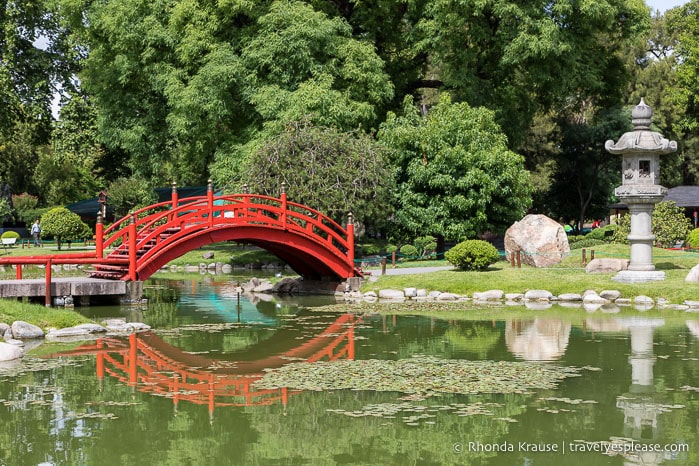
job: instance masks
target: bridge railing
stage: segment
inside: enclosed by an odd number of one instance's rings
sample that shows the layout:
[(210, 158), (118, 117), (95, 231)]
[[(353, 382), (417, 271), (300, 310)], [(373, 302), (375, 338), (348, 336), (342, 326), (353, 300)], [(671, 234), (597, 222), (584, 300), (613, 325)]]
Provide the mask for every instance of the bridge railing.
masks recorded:
[(223, 227), (234, 225), (248, 225), (279, 229), (310, 237), (317, 242), (323, 242), (327, 249), (349, 263), (353, 263), (353, 234), (334, 221), (318, 211), (297, 203), (287, 201), (284, 192), (280, 198), (256, 194), (237, 194), (217, 196), (210, 195), (179, 199), (176, 203), (164, 202), (142, 208), (112, 225), (104, 232), (103, 248), (120, 248), (124, 250), (143, 251), (139, 260), (145, 262), (157, 254), (158, 246), (165, 241), (172, 242), (199, 229)]

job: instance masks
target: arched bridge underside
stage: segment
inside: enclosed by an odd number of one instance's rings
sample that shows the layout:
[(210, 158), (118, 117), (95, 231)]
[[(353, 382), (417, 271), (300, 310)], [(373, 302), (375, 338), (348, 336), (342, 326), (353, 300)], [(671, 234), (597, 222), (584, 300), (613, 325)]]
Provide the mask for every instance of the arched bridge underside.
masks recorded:
[(309, 279), (344, 279), (362, 275), (354, 265), (354, 227), (350, 213), (346, 228), (319, 212), (303, 205), (287, 201), (285, 192), (278, 198), (253, 194), (241, 194), (214, 196), (210, 184), (207, 195), (180, 199), (173, 188), (173, 200), (148, 206), (121, 219), (105, 230), (99, 218), (95, 234), (96, 253), (72, 254), (15, 258), (13, 263), (41, 263), (50, 259), (52, 263), (90, 263), (94, 265), (93, 277), (119, 280), (144, 281), (167, 263), (191, 250), (213, 243), (233, 241), (259, 246), (277, 256), (303, 277)]

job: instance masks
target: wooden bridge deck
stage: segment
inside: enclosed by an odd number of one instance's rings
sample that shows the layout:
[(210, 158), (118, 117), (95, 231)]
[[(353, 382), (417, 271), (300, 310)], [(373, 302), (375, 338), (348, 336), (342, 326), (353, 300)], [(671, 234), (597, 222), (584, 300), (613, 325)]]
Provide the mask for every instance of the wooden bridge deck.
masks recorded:
[[(97, 296), (101, 297), (105, 296), (122, 297), (126, 295), (127, 291), (126, 282), (122, 281), (80, 277), (58, 277), (52, 279), (50, 285), (50, 297), (72, 296), (77, 299), (84, 297)], [(46, 279), (39, 279), (24, 279), (0, 280), (0, 298), (39, 297), (46, 297)]]

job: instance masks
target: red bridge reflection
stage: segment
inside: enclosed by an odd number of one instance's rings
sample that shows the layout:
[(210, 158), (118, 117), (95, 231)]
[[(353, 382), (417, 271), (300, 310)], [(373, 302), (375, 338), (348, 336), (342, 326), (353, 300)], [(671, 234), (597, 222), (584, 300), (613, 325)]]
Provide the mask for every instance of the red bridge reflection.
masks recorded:
[(191, 354), (167, 343), (151, 332), (130, 335), (128, 339), (102, 338), (73, 350), (59, 353), (52, 356), (96, 355), (96, 371), (100, 384), (106, 374), (134, 387), (141, 392), (172, 398), (175, 406), (181, 401), (208, 405), (211, 418), (216, 406), (241, 406), (266, 405), (281, 401), (286, 406), (289, 394), (301, 393), (284, 387), (273, 389), (256, 389), (252, 385), (264, 376), (264, 368), (276, 368), (294, 362), (332, 361), (345, 358), (354, 359), (354, 327), (358, 318), (350, 313), (340, 316), (318, 335), (291, 350), (261, 359), (248, 361), (231, 361), (209, 358), (201, 354)]

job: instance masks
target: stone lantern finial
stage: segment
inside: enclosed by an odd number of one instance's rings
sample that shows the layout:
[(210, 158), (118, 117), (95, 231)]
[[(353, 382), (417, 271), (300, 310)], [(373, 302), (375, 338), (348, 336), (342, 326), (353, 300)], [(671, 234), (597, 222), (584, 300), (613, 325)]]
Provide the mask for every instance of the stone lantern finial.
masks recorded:
[(640, 103), (633, 108), (631, 113), (632, 117), (632, 123), (634, 126), (634, 130), (646, 130), (650, 129), (651, 120), (652, 114), (652, 108), (645, 103), (642, 97)]

